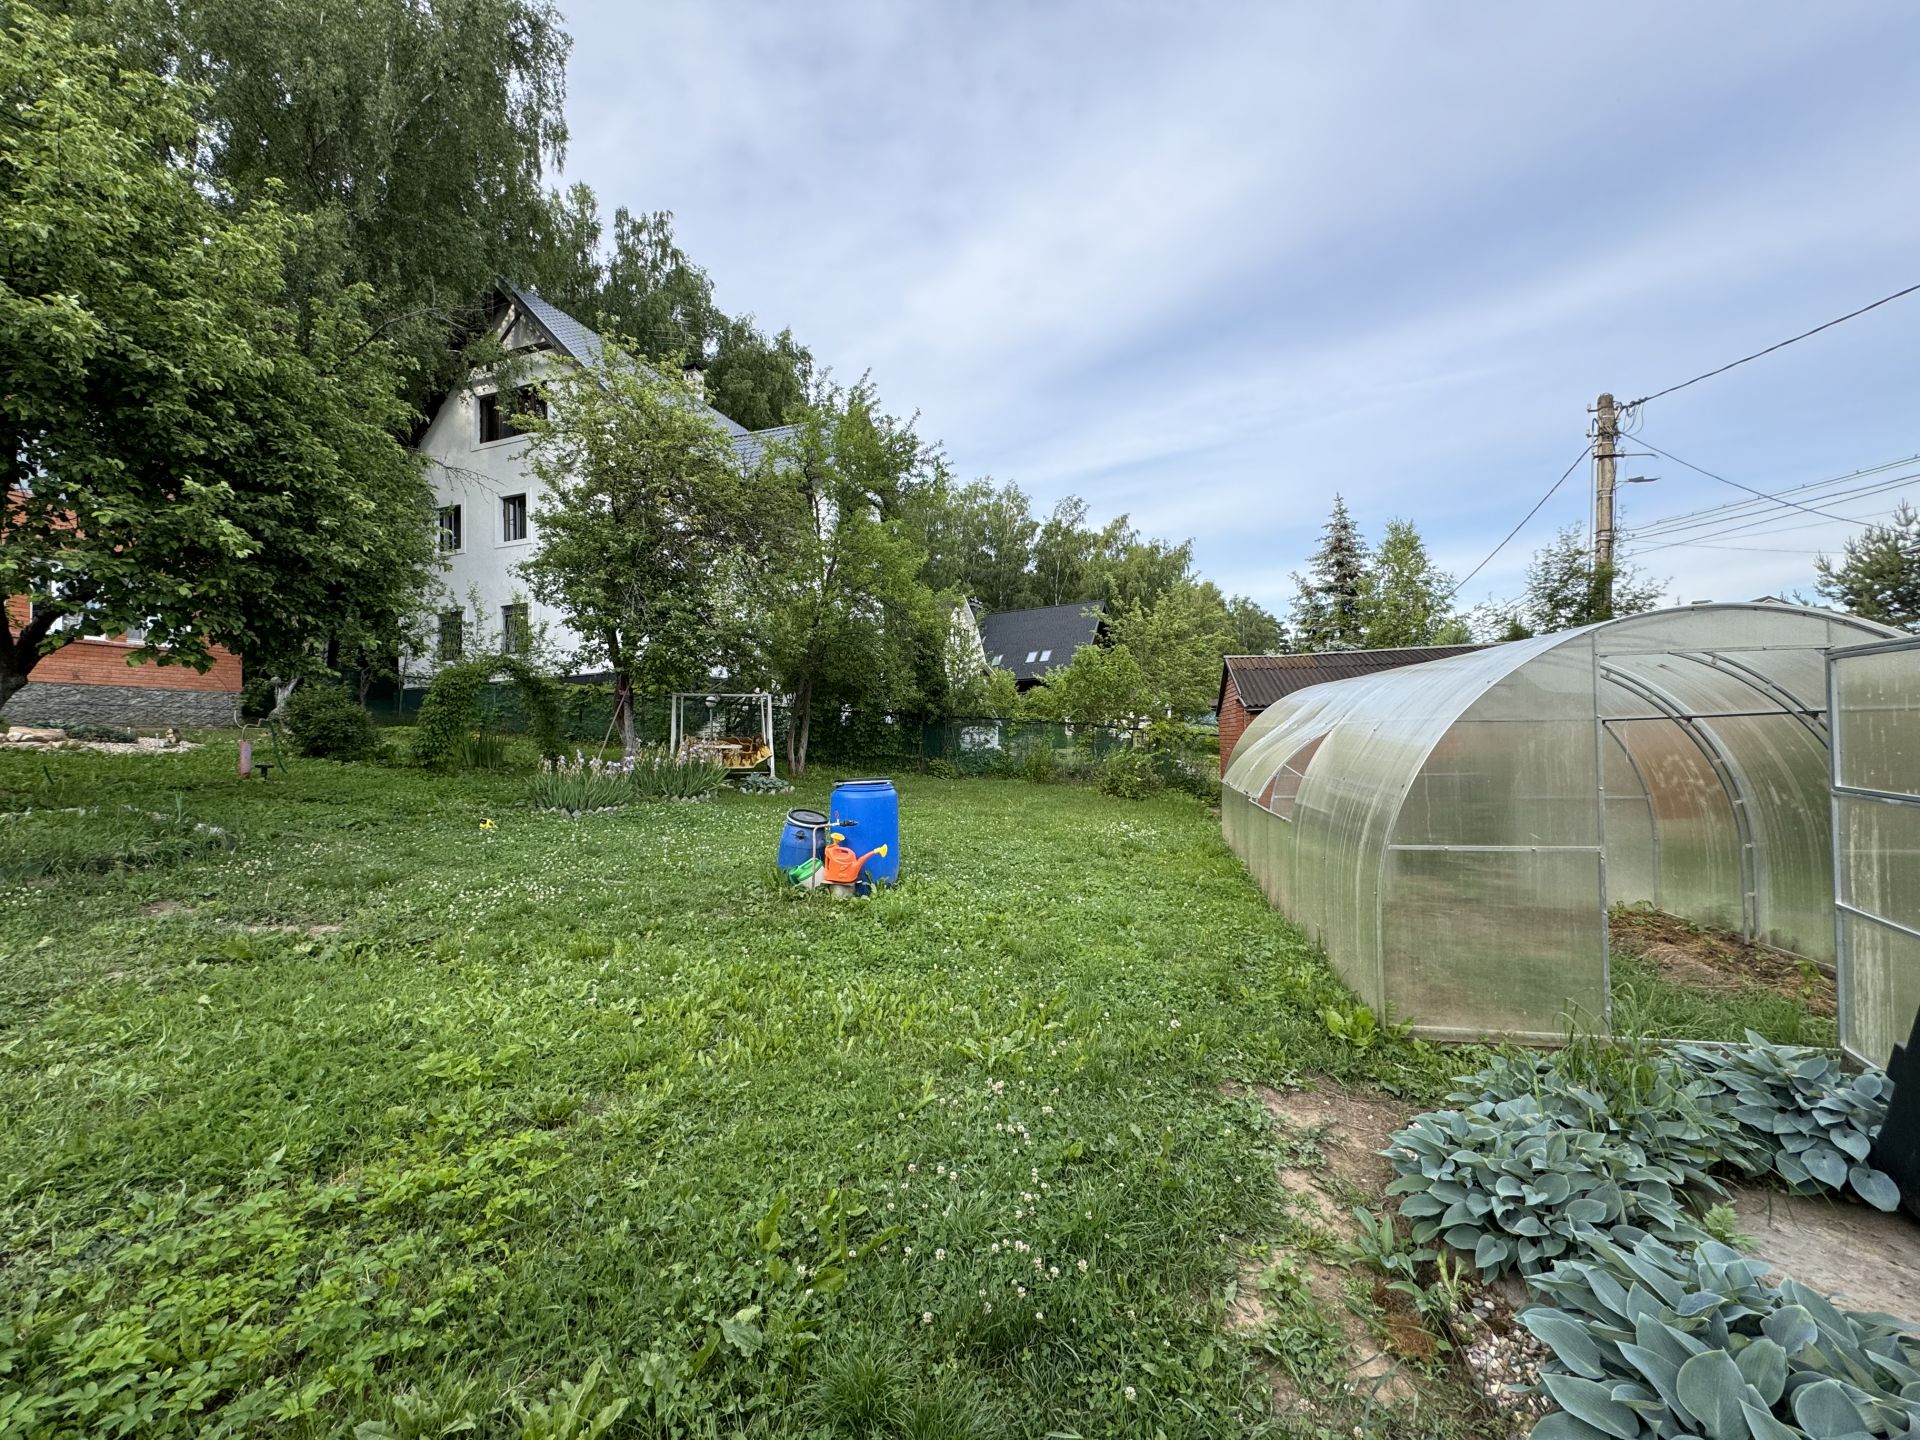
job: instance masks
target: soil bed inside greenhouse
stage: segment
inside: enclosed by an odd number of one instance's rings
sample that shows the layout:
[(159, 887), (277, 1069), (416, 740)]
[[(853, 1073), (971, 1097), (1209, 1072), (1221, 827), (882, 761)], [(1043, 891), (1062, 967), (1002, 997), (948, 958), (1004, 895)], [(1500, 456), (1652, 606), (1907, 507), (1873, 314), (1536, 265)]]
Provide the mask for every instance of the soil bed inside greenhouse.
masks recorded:
[(1813, 1015), (1832, 1018), (1837, 1010), (1834, 977), (1814, 964), (1765, 947), (1736, 934), (1701, 926), (1661, 912), (1626, 906), (1616, 907), (1608, 919), (1613, 952), (1642, 958), (1654, 966), (1664, 980), (1699, 991), (1730, 994), (1757, 989), (1769, 990), (1806, 1008)]

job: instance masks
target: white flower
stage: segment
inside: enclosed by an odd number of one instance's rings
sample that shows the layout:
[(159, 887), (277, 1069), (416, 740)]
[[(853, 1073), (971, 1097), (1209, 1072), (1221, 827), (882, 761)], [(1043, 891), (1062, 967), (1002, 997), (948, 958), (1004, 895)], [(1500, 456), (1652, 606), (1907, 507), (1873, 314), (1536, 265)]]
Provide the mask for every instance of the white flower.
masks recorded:
[(1044, 1116), (1050, 1116), (1054, 1113), (1053, 1108), (1049, 1103), (1041, 1107), (1040, 1113)]
[(1132, 1403), (1136, 1398), (1136, 1391), (1134, 1386), (1126, 1386), (1123, 1391), (1123, 1395), (1126, 1400)]
[(1180, 1022), (1177, 1017), (1169, 1020), (1169, 1028), (1175, 1030), (1180, 1029)]
[(924, 1325), (932, 1325), (934, 1317), (931, 1311), (922, 1313), (921, 1322)]
[(946, 1251), (942, 1248), (937, 1248), (934, 1253), (934, 1260), (943, 1262), (946, 1257)]
[(1077, 1261), (1077, 1268), (1081, 1274), (1086, 1274), (1089, 1270), (1089, 1262), (1083, 1258)]
[(1044, 1322), (1045, 1316), (1043, 1311), (1037, 1309), (1034, 1313), (1034, 1317), (1036, 1321)]

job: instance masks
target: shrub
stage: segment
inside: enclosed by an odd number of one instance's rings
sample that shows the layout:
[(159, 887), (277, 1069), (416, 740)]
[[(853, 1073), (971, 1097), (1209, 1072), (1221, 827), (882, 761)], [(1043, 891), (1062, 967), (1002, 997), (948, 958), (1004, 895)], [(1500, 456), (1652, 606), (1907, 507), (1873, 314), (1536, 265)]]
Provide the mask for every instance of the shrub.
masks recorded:
[(485, 764), (503, 757), (504, 752), (473, 748), (472, 738), (479, 728), (480, 696), (495, 675), (505, 675), (515, 684), (527, 709), (530, 732), (542, 756), (555, 757), (560, 753), (561, 697), (558, 684), (519, 656), (492, 656), (442, 667), (429, 685), (418, 712), (412, 750), (416, 762), (430, 769), (455, 769), (472, 760)]
[(1400, 1177), (1390, 1184), (1388, 1193), (1404, 1196), (1399, 1209), (1418, 1244), (1440, 1241), (1472, 1256), (1479, 1271), (1494, 1276), (1516, 1266), (1524, 1273), (1536, 1272), (1563, 1255), (1575, 1254), (1613, 1226), (1630, 1226), (1685, 1244), (1705, 1239), (1705, 1232), (1685, 1210), (1676, 1192), (1690, 1178), (1712, 1186), (1694, 1170), (1658, 1163), (1632, 1142), (1602, 1132), (1568, 1128), (1530, 1095), (1417, 1116), (1383, 1151)]
[(535, 808), (577, 815), (626, 805), (635, 798), (626, 762), (596, 758), (588, 760), (577, 752), (573, 761), (545, 759), (528, 783), (528, 796)]
[(275, 691), (271, 681), (263, 676), (246, 679), (241, 691), (239, 703), (239, 715), (245, 721), (256, 722), (266, 719), (273, 711), (275, 704)]
[(131, 744), (138, 738), (133, 731), (121, 727), (91, 722), (80, 721), (76, 722), (60, 722), (59, 727), (68, 738), (76, 741)]
[(946, 780), (956, 780), (962, 778), (962, 773), (958, 765), (953, 761), (944, 757), (939, 757), (930, 761), (927, 768), (928, 775), (932, 778)]
[(1129, 748), (1114, 752), (1102, 763), (1098, 784), (1102, 793), (1122, 799), (1139, 800), (1160, 792), (1164, 787), (1164, 782), (1149, 754), (1143, 749)]
[(1537, 1423), (1531, 1440), (1701, 1436), (1714, 1440), (1821, 1440), (1827, 1437), (1910, 1434), (1920, 1421), (1920, 1338), (1886, 1317), (1840, 1311), (1817, 1293), (1789, 1279), (1775, 1286), (1764, 1283), (1766, 1265), (1710, 1240), (1682, 1254), (1643, 1234), (1621, 1243), (1595, 1237), (1590, 1258), (1563, 1260), (1532, 1283), (1559, 1308), (1536, 1306), (1521, 1313), (1520, 1322), (1553, 1353), (1542, 1384), (1562, 1409)]
[(1052, 783), (1059, 778), (1058, 758), (1052, 746), (1045, 743), (1036, 743), (1028, 748), (1021, 762), (1021, 775), (1027, 782), (1042, 784)]
[(649, 800), (705, 800), (725, 786), (727, 769), (715, 761), (674, 755), (665, 745), (639, 748), (629, 759), (631, 784), (639, 798)]
[(1748, 1143), (1730, 1158), (1754, 1175), (1771, 1169), (1795, 1192), (1851, 1189), (1870, 1204), (1888, 1212), (1899, 1206), (1899, 1189), (1889, 1176), (1865, 1163), (1891, 1098), (1892, 1082), (1879, 1070), (1850, 1076), (1833, 1056), (1811, 1049), (1774, 1045), (1750, 1031), (1747, 1046), (1724, 1048), (1693, 1044), (1676, 1046), (1676, 1055), (1724, 1106)]
[(305, 756), (343, 761), (360, 760), (372, 755), (377, 742), (371, 717), (344, 688), (329, 682), (306, 682), (297, 689), (287, 704), (286, 723), (296, 751)]

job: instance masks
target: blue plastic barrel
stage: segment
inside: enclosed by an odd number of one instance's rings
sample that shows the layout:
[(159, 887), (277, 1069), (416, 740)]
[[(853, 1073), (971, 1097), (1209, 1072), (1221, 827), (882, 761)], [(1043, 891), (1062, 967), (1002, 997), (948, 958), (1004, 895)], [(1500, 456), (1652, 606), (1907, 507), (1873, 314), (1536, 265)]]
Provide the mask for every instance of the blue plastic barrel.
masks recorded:
[(792, 878), (790, 872), (809, 858), (821, 858), (828, 843), (827, 837), (829, 821), (827, 816), (814, 810), (797, 809), (789, 811), (783, 825), (777, 849), (777, 863), (782, 872)]
[(845, 835), (845, 844), (862, 855), (884, 844), (888, 852), (867, 862), (861, 878), (877, 885), (891, 885), (897, 880), (901, 861), (901, 831), (898, 793), (889, 779), (875, 778), (850, 780), (836, 785), (831, 794), (829, 810), (833, 829)]

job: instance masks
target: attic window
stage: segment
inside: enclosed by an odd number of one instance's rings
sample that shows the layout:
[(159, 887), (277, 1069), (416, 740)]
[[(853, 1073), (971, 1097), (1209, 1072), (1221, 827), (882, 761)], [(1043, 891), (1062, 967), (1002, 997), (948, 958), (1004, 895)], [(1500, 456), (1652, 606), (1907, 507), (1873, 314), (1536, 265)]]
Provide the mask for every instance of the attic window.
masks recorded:
[(498, 392), (479, 396), (479, 440), (482, 444), (516, 437), (525, 433), (512, 424), (513, 416), (545, 416), (545, 403), (533, 387), (523, 385), (503, 398)]
[(989, 662), (990, 666), (996, 667), (1000, 666), (1004, 658), (1004, 652), (994, 654)]
[(1043, 663), (1050, 660), (1052, 652), (1050, 648), (1041, 651), (1039, 655), (1039, 661)]
[(1038, 651), (1029, 651), (1026, 656), (1026, 663), (1031, 664), (1035, 662), (1038, 657)]

